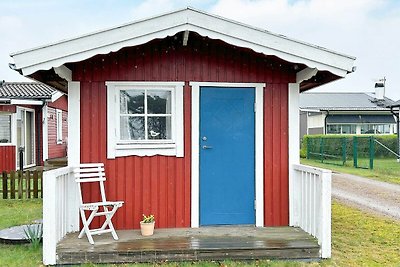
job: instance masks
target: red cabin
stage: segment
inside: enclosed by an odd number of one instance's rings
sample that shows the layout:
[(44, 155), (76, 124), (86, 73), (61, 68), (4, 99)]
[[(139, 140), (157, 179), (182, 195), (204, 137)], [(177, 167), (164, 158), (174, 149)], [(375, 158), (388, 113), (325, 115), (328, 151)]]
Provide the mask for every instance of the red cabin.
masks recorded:
[[(125, 205), (116, 215), (114, 226), (118, 229), (138, 228), (142, 213), (155, 213), (158, 228), (199, 227), (207, 225), (248, 224), (259, 226), (301, 226), (304, 212), (316, 219), (316, 215), (303, 207), (302, 197), (309, 192), (295, 178), (313, 171), (299, 165), (299, 118), (298, 97), (301, 92), (344, 77), (352, 71), (355, 58), (216, 16), (189, 8), (177, 11), (12, 55), (16, 67), (25, 75), (69, 93), (69, 166), (89, 162), (104, 162), (106, 167), (108, 198), (126, 201)], [(323, 227), (329, 244), (322, 256), (330, 258), (330, 192), (323, 190), (316, 195), (329, 200), (317, 227)], [(87, 200), (96, 199), (99, 193), (96, 188), (86, 188), (83, 195)], [(72, 224), (79, 227), (75, 216)]]

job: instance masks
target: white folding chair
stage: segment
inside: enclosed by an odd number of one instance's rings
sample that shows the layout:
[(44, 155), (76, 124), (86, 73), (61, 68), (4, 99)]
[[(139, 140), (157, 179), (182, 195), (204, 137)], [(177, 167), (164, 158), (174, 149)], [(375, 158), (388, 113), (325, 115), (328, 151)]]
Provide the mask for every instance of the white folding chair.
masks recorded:
[[(94, 245), (94, 241), (92, 235), (99, 235), (105, 233), (111, 233), (114, 239), (119, 240), (111, 220), (117, 209), (123, 205), (124, 201), (107, 201), (105, 193), (104, 182), (106, 179), (104, 165), (103, 163), (88, 163), (86, 164), (81, 164), (74, 169), (75, 181), (77, 181), (80, 198), (80, 213), (83, 226), (78, 238), (82, 238), (85, 233), (90, 243)], [(81, 188), (82, 183), (97, 183), (98, 181), (101, 198), (100, 202), (84, 203), (83, 200)], [(90, 225), (93, 219), (99, 216), (105, 216), (105, 220), (101, 227), (96, 229), (90, 229)], [(86, 217), (85, 211), (90, 211), (89, 216)]]

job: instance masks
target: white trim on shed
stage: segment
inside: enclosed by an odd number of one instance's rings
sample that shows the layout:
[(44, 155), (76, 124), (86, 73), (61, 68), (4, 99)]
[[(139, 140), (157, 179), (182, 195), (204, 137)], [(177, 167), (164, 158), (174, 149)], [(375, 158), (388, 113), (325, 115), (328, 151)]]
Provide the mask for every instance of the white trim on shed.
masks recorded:
[(30, 75), (40, 70), (48, 70), (52, 68), (62, 69), (64, 73), (68, 72), (63, 65), (69, 62), (76, 62), (84, 60), (99, 54), (106, 54), (117, 51), (125, 47), (136, 46), (158, 38), (164, 38), (182, 32), (192, 31), (213, 39), (219, 39), (232, 45), (248, 48), (266, 55), (273, 55), (289, 62), (304, 64), (310, 68), (322, 71), (328, 71), (340, 77), (345, 77), (347, 73), (352, 72), (355, 58), (320, 47), (292, 39), (241, 23), (191, 8), (187, 8), (104, 30), (51, 44), (11, 54), (15, 62), (15, 69), (21, 70), (24, 76)]

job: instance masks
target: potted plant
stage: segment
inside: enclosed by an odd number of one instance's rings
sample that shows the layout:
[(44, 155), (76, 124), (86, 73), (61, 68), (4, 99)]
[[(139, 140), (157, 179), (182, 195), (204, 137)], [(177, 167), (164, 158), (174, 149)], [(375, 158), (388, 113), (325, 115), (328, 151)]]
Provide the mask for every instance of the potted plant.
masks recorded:
[(149, 236), (153, 235), (154, 231), (155, 220), (154, 215), (151, 214), (147, 216), (144, 213), (143, 215), (143, 219), (144, 220), (140, 221), (141, 233), (143, 236)]

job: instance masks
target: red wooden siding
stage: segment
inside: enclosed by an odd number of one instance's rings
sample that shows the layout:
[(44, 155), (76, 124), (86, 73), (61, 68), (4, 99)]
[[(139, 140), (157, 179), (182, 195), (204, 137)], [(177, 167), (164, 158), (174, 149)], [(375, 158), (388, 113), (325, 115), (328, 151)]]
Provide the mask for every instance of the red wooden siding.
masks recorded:
[(48, 110), (48, 159), (64, 157), (66, 156), (66, 152), (67, 144), (66, 142), (68, 134), (68, 124), (67, 120), (68, 114), (66, 111), (62, 111), (62, 116), (63, 140), (62, 144), (57, 144), (57, 122), (56, 109), (49, 107)]
[[(162, 40), (156, 40), (141, 46), (123, 49), (118, 52), (97, 56), (91, 59), (70, 66), (73, 70), (74, 80), (81, 81), (81, 162), (105, 162), (108, 178), (107, 187), (109, 199), (124, 200), (126, 205), (116, 215), (116, 228), (121, 229), (138, 228), (141, 214), (150, 212), (155, 214), (158, 227), (190, 227), (190, 169), (191, 165), (190, 122), (191, 114), (189, 81), (242, 82), (263, 82), (268, 84), (265, 90), (265, 184), (265, 225), (288, 225), (288, 194), (287, 115), (287, 94), (288, 82), (294, 82), (294, 74), (287, 75), (285, 64), (274, 58), (264, 56), (245, 49), (231, 47), (220, 41), (212, 40), (191, 33), (187, 47), (182, 47), (182, 38), (169, 37)], [(185, 81), (184, 102), (185, 158), (159, 156), (147, 157), (123, 157), (112, 160), (106, 160), (106, 92), (105, 81)], [(85, 188), (85, 198), (95, 200), (98, 195), (98, 188)]]
[(64, 111), (67, 111), (68, 109), (68, 99), (66, 95), (63, 95), (54, 102), (49, 103), (48, 106), (52, 108), (60, 109)]
[(16, 150), (15, 146), (0, 146), (0, 172), (4, 171), (8, 171), (15, 170), (16, 168), (16, 156), (15, 154)]

